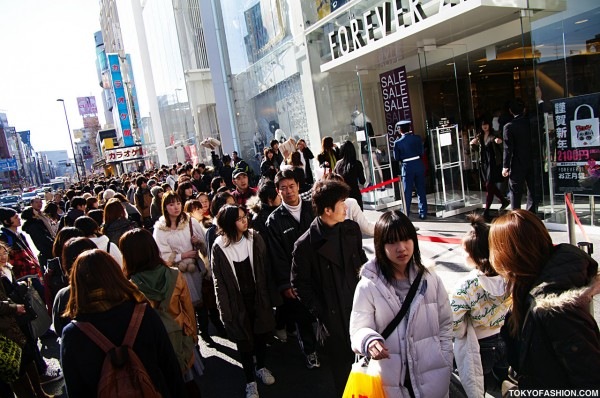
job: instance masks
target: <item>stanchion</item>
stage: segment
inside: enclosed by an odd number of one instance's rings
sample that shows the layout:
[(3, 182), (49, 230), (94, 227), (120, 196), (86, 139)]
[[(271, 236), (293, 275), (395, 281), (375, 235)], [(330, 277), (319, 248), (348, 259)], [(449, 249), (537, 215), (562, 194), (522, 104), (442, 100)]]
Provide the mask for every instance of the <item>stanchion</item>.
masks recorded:
[(567, 229), (569, 240), (569, 244), (576, 245), (575, 227), (574, 212), (572, 208), (572, 200), (573, 194), (570, 192), (565, 192), (565, 203), (566, 219)]

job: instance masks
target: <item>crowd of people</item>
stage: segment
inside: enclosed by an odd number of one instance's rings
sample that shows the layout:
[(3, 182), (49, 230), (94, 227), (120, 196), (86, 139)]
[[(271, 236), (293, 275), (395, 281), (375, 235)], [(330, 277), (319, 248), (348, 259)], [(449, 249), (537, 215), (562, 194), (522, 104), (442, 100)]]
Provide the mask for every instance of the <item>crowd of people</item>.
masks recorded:
[[(475, 269), (448, 295), (440, 277), (423, 265), (415, 225), (399, 210), (385, 212), (375, 224), (365, 218), (358, 186), (366, 181), (352, 141), (343, 144), (340, 152), (327, 136), (317, 162), (327, 171), (315, 181), (310, 165), (314, 157), (303, 141), (282, 144), (286, 157), (277, 141), (265, 150), (259, 176), (236, 154), (213, 157), (213, 166), (180, 164), (117, 178), (100, 177), (74, 185), (45, 203), (36, 198), (20, 217), (12, 209), (0, 208), (0, 319), (0, 335), (19, 345), (21, 354), (17, 377), (6, 378), (0, 368), (0, 397), (47, 397), (42, 387), (45, 365), (28, 317), (27, 299), (18, 293), (21, 279), (29, 280), (32, 289), (45, 301), (53, 322), (50, 332), (60, 338), (61, 364), (68, 396), (100, 396), (114, 390), (121, 379), (106, 377), (106, 369), (123, 360), (138, 370), (134, 385), (147, 396), (198, 397), (204, 368), (197, 339), (214, 346), (212, 332), (235, 343), (245, 377), (245, 397), (259, 398), (259, 386), (275, 384), (278, 370), (268, 368), (269, 343), (296, 335), (307, 369), (319, 368), (325, 354), (337, 398), (342, 396), (356, 353), (371, 358), (370, 367), (381, 376), (387, 397), (446, 397), (455, 360), (467, 396), (482, 396), (485, 391), (499, 390), (501, 382), (512, 377), (523, 388), (597, 388), (600, 383), (600, 332), (586, 306), (600, 287), (596, 279), (597, 263), (579, 249), (566, 245), (554, 246), (543, 224), (532, 213), (516, 210), (499, 217), (490, 228), (481, 217), (471, 217), (472, 229), (463, 240), (466, 263)], [(368, 261), (363, 247), (363, 235), (374, 236), (375, 257)], [(390, 326), (403, 311), (406, 315)]]

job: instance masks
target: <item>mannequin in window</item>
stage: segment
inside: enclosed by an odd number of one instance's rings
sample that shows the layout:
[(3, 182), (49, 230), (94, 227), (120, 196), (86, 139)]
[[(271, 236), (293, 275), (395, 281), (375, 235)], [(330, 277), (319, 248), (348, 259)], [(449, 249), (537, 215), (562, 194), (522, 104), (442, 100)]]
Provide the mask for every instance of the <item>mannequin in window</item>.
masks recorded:
[[(351, 115), (352, 119), (352, 125), (356, 127), (359, 130), (364, 130), (367, 140), (375, 135), (370, 119), (359, 111), (355, 110)], [(378, 183), (372, 177), (369, 162), (368, 153), (369, 143), (366, 141), (360, 143), (362, 161), (364, 168), (367, 182), (367, 186)], [(379, 177), (379, 182), (383, 181), (383, 176), (377, 156), (377, 148), (374, 140), (370, 140), (372, 145), (371, 151), (373, 162), (373, 166), (377, 169), (377, 173)]]

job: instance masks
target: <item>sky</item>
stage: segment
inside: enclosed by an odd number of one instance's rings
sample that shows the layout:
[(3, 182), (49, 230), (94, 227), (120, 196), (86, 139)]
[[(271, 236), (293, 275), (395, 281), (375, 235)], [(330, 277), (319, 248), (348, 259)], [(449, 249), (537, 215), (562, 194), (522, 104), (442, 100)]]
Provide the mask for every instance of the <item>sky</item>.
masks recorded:
[(71, 130), (83, 127), (83, 121), (78, 112), (76, 97), (95, 95), (101, 124), (105, 123), (103, 113), (100, 88), (96, 70), (94, 33), (100, 30), (98, 0), (0, 0), (0, 113), (6, 113), (9, 125), (15, 127), (17, 131), (30, 130), (32, 145), (35, 151), (50, 150), (67, 150), (72, 155), (62, 103), (55, 101), (59, 98), (64, 99)]

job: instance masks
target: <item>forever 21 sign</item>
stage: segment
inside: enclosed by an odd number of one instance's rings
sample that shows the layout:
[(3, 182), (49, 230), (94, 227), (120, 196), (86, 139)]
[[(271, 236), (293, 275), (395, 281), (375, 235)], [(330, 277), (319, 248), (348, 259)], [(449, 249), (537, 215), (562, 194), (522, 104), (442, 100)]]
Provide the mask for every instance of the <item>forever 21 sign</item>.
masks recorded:
[[(356, 50), (369, 45), (389, 35), (400, 32), (405, 28), (414, 25), (428, 18), (423, 9), (421, 0), (393, 0), (380, 2), (380, 5), (369, 9), (360, 16), (351, 18), (348, 26), (340, 26), (336, 31), (330, 32), (328, 36), (331, 56), (332, 60), (342, 57)], [(452, 6), (469, 1), (467, 0), (436, 0), (439, 2), (438, 13), (446, 6)], [(405, 8), (402, 3), (408, 4)]]

